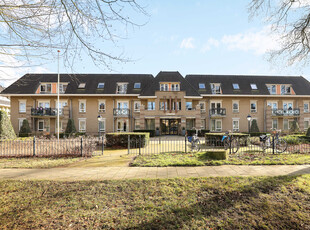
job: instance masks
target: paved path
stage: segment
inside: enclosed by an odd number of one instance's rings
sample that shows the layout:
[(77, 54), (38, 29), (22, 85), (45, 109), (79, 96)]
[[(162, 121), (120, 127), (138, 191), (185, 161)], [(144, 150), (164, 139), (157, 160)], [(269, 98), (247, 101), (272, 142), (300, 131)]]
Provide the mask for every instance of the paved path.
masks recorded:
[(305, 165), (261, 166), (244, 166), (225, 165), (221, 166), (186, 167), (101, 167), (79, 168), (63, 168), (41, 169), (0, 169), (0, 179), (15, 179), (19, 180), (36, 179), (59, 180), (73, 181), (78, 180), (99, 180), (122, 179), (147, 178), (163, 178), (186, 177), (198, 177), (221, 176), (267, 176), (290, 175), (310, 174), (310, 165)]

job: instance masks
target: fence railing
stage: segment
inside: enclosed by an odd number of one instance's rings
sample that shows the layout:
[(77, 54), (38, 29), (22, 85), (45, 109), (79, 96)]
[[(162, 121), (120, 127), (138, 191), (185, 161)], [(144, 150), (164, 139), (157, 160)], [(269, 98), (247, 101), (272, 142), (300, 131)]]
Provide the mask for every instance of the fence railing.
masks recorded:
[(18, 139), (14, 140), (0, 140), (0, 157), (60, 157), (75, 156), (90, 157), (95, 150), (99, 148), (103, 150), (103, 138), (85, 138), (63, 139), (58, 140), (56, 139), (40, 139), (36, 137), (23, 140)]

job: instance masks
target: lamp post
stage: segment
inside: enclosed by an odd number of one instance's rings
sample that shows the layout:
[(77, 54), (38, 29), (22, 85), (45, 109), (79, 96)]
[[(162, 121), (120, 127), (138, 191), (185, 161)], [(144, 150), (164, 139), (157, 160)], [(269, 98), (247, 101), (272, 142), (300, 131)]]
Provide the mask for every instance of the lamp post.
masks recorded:
[(100, 140), (100, 133), (101, 135), (100, 126), (100, 121), (102, 121), (102, 116), (100, 115), (99, 114), (97, 118), (98, 120), (98, 137)]
[(59, 118), (60, 113), (59, 115), (60, 110), (59, 105), (60, 95), (58, 94), (60, 94), (59, 90), (60, 80), (59, 65), (59, 58), (60, 50), (57, 50), (58, 56), (58, 68), (57, 83), (57, 139), (59, 143), (59, 133), (60, 131), (59, 122), (60, 116)]
[(250, 123), (252, 118), (250, 114), (247, 116), (248, 124), (248, 133), (250, 133)]

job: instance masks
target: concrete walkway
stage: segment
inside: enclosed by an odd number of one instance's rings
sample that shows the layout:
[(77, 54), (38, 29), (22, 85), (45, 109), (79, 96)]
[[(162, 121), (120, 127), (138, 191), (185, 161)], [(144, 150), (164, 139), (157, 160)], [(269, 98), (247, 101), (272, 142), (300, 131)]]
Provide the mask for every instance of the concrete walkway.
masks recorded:
[(41, 169), (0, 169), (0, 179), (32, 180), (34, 179), (75, 181), (78, 180), (100, 180), (123, 179), (148, 178), (163, 178), (186, 177), (235, 176), (268, 176), (293, 175), (310, 174), (310, 165), (288, 165), (266, 166), (246, 166), (224, 165), (222, 166), (185, 167), (101, 167), (79, 168), (63, 168)]

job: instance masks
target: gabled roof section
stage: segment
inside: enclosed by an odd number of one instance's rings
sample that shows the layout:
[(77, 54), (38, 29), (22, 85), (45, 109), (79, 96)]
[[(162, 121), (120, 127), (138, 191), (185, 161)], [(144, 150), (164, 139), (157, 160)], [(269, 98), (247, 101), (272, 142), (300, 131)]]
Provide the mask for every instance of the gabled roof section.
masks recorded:
[[(124, 82), (128, 83), (127, 94), (140, 94), (144, 87), (155, 78), (149, 74), (60, 74), (60, 82), (69, 82), (65, 94), (116, 94), (116, 86), (118, 82)], [(57, 83), (57, 74), (26, 74), (11, 85), (2, 92), (4, 94), (35, 94), (36, 91), (41, 82), (46, 82)], [(141, 89), (134, 89), (134, 83), (139, 82), (141, 83)], [(78, 86), (81, 83), (86, 83), (84, 89), (79, 89)], [(98, 83), (105, 83), (104, 88), (98, 88)]]
[[(212, 94), (211, 90), (210, 83), (221, 83), (222, 94), (233, 95), (233, 94), (240, 95), (270, 95), (268, 90), (266, 84), (291, 84), (296, 95), (310, 95), (310, 83), (304, 77), (300, 76), (272, 76), (238, 75), (188, 75), (184, 78), (202, 95), (207, 94)], [(233, 90), (233, 83), (239, 84), (239, 90)], [(205, 83), (205, 89), (199, 89), (199, 83)], [(257, 90), (252, 90), (250, 84), (257, 84)]]
[(149, 83), (147, 87), (143, 89), (140, 96), (153, 96), (155, 95), (155, 91), (159, 91), (160, 89), (160, 82), (180, 82), (180, 91), (184, 91), (186, 92), (186, 96), (200, 96), (200, 95), (194, 87), (177, 71), (162, 71), (157, 74), (157, 75), (153, 80), (153, 81)]

